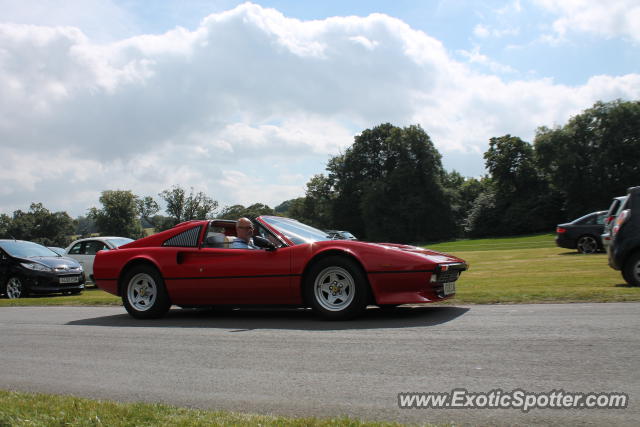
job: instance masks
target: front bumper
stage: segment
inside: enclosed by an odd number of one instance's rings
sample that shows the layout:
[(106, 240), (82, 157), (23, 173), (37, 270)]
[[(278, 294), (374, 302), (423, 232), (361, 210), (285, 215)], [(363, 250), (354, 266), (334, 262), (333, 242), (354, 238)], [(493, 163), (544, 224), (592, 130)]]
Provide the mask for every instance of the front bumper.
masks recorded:
[[(79, 291), (85, 288), (85, 277), (84, 273), (60, 274), (45, 272), (29, 272), (31, 273), (25, 276), (25, 282), (30, 293), (54, 293), (70, 291)], [(65, 278), (69, 278), (72, 280), (77, 280), (77, 282), (61, 283), (61, 280), (70, 280)]]

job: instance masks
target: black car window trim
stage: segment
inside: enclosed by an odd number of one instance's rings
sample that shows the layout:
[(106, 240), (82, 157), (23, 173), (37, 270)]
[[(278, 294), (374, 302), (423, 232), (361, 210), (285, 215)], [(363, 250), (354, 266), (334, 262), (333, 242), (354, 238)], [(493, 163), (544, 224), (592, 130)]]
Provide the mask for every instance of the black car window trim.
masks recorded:
[(198, 247), (198, 244), (201, 230), (203, 226), (199, 225), (171, 237), (163, 242), (162, 247)]

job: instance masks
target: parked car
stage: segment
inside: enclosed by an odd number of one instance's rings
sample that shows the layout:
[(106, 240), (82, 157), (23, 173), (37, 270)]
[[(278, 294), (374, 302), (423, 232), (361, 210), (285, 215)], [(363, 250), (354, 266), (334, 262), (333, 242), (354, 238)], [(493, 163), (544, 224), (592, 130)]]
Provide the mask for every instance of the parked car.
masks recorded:
[(613, 198), (612, 202), (607, 212), (604, 222), (604, 230), (601, 239), (603, 246), (607, 252), (610, 245), (611, 239), (611, 229), (613, 226), (615, 219), (621, 211), (627, 197), (626, 195)]
[(560, 247), (571, 249), (577, 249), (579, 253), (590, 254), (595, 253), (603, 248), (601, 239), (604, 229), (604, 222), (607, 211), (598, 211), (586, 215), (575, 220), (569, 223), (559, 224), (556, 229), (556, 244)]
[(163, 316), (173, 304), (184, 307), (226, 305), (230, 306), (280, 304), (308, 307), (328, 319), (347, 319), (360, 315), (369, 304), (388, 306), (410, 303), (426, 303), (443, 300), (455, 295), (457, 278), (468, 268), (465, 261), (454, 256), (418, 247), (398, 244), (376, 244), (351, 240), (333, 240), (324, 232), (292, 219), (273, 216), (260, 216), (254, 220), (254, 243), (261, 242), (264, 250), (230, 249), (226, 243), (229, 238), (236, 235), (235, 221), (228, 220), (194, 221), (179, 224), (173, 228), (122, 246), (118, 250), (98, 252), (94, 265), (94, 275), (98, 287), (122, 298), (124, 307), (134, 318), (155, 318)]
[(628, 284), (635, 286), (640, 286), (640, 187), (631, 187), (628, 191), (628, 196), (622, 207), (620, 214), (617, 217), (611, 231), (612, 240), (608, 253), (608, 262), (611, 267), (622, 272), (622, 276)]
[(18, 240), (4, 240), (0, 241), (0, 292), (11, 299), (24, 297), (32, 293), (57, 293), (76, 294), (81, 292), (84, 287), (85, 278), (81, 265), (74, 260), (60, 256), (46, 247), (33, 242)]
[(94, 237), (76, 240), (65, 249), (65, 256), (72, 258), (79, 262), (83, 268), (89, 281), (94, 282), (93, 271), (94, 258), (98, 251), (103, 250), (110, 250), (133, 241), (133, 239), (122, 237)]
[(357, 240), (357, 238), (351, 233), (347, 231), (335, 230), (326, 230), (326, 233), (333, 239), (353, 240)]

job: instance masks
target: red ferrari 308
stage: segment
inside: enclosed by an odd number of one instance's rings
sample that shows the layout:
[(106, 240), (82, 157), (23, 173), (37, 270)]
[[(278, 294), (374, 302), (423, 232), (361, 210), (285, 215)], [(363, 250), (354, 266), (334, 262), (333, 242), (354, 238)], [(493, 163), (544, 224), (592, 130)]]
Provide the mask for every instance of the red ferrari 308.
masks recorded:
[(182, 223), (169, 230), (134, 241), (113, 250), (98, 252), (94, 264), (94, 275), (97, 286), (110, 293), (121, 296), (126, 309), (134, 318), (156, 318), (165, 315), (172, 304), (184, 307), (262, 305), (290, 305), (311, 308), (327, 319), (347, 319), (357, 316), (370, 304), (387, 307), (410, 303), (426, 303), (446, 299), (455, 294), (455, 282), (468, 265), (463, 260), (453, 256), (413, 246), (387, 243), (371, 243), (353, 240), (334, 240), (324, 232), (292, 219), (273, 216), (262, 216), (254, 219), (254, 242), (261, 249), (232, 249), (230, 243), (236, 239), (236, 222), (228, 220), (199, 220)]

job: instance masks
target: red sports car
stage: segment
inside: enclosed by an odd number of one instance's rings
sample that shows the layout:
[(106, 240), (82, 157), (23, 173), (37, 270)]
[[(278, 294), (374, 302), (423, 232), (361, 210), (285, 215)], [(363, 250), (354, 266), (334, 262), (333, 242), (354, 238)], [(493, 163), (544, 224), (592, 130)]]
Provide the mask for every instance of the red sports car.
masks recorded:
[(236, 239), (236, 222), (228, 220), (201, 220), (182, 223), (169, 230), (134, 241), (114, 250), (98, 252), (94, 264), (94, 276), (98, 287), (121, 298), (126, 309), (134, 318), (156, 318), (165, 315), (172, 304), (184, 307), (225, 305), (236, 306), (261, 304), (307, 306), (328, 319), (347, 319), (357, 316), (370, 304), (386, 307), (410, 303), (426, 303), (445, 299), (455, 294), (455, 282), (467, 267), (465, 261), (453, 256), (413, 246), (348, 240), (334, 240), (324, 232), (292, 219), (273, 216), (261, 216), (254, 220), (254, 242), (263, 249), (232, 249), (230, 243)]

